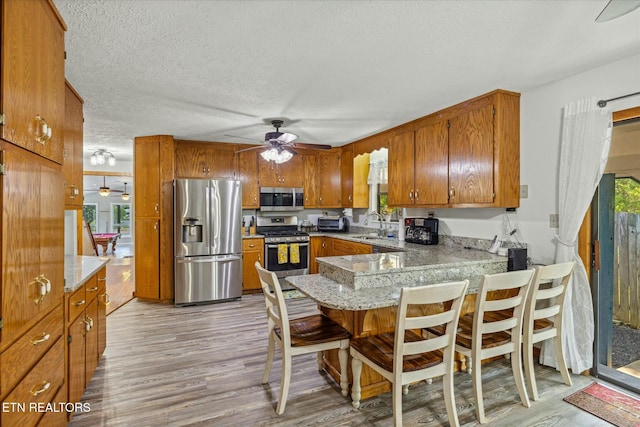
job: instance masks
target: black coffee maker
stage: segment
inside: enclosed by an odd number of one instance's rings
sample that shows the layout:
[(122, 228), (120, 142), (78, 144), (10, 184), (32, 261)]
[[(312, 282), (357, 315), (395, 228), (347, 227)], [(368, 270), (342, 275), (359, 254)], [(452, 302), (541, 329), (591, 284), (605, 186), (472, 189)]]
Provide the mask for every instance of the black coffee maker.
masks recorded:
[(439, 220), (436, 218), (405, 218), (405, 241), (407, 242), (428, 245), (433, 245), (438, 244), (438, 234)]

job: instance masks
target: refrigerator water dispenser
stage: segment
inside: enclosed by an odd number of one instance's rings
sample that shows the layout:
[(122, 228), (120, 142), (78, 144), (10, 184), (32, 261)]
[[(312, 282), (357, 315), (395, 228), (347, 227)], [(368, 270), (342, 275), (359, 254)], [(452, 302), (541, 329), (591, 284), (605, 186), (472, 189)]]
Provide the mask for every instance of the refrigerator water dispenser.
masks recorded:
[(185, 218), (183, 221), (187, 223), (182, 225), (182, 243), (199, 243), (203, 242), (203, 224), (198, 224), (199, 220), (196, 218)]

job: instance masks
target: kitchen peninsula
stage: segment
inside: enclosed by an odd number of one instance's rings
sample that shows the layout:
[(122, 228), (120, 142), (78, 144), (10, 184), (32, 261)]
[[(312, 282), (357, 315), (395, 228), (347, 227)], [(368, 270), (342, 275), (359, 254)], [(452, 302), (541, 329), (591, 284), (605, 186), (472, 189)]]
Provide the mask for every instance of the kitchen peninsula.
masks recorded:
[[(388, 247), (397, 246), (397, 252), (317, 258), (320, 274), (287, 277), (287, 281), (317, 303), (323, 313), (345, 327), (356, 338), (394, 331), (396, 311), (401, 288), (407, 286), (416, 286), (465, 279), (470, 279), (468, 294), (462, 309), (464, 313), (473, 311), (475, 297), (483, 275), (507, 271), (507, 259), (479, 249), (469, 249), (453, 240), (446, 239), (445, 244), (425, 246), (381, 239), (366, 241), (373, 244), (383, 243)], [(364, 365), (361, 380), (363, 399), (389, 391), (392, 387), (383, 377)], [(327, 371), (339, 381), (339, 366), (337, 352), (325, 352), (324, 358)], [(345, 235), (344, 239), (359, 239)], [(428, 310), (428, 307), (421, 308), (413, 307), (419, 310)]]

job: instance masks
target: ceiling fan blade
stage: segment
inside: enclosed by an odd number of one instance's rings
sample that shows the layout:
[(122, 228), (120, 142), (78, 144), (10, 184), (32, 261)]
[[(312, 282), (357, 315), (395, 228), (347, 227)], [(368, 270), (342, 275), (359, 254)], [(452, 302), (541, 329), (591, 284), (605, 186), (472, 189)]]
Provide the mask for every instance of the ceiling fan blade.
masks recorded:
[(288, 144), (292, 142), (296, 139), (297, 139), (297, 135), (290, 133), (282, 133), (282, 134), (278, 136), (275, 140), (279, 142), (284, 144)]
[(291, 146), (297, 148), (315, 149), (326, 150), (334, 148), (331, 145), (319, 144), (295, 143), (292, 143)]
[(627, 14), (640, 7), (640, 1), (636, 0), (610, 0), (595, 20), (595, 22), (600, 23), (609, 21)]
[(237, 154), (238, 153), (255, 150), (258, 149), (269, 148), (265, 145), (261, 145), (257, 146), (253, 146), (249, 148), (244, 149), (236, 151), (235, 153)]

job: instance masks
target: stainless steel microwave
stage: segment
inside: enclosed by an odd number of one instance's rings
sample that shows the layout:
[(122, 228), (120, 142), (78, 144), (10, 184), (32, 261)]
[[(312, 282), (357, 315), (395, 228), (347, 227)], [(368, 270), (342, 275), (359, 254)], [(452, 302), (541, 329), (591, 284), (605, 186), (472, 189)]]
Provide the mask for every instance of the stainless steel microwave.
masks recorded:
[(302, 188), (265, 187), (260, 187), (260, 210), (266, 212), (289, 211), (298, 211), (304, 209), (304, 197)]

